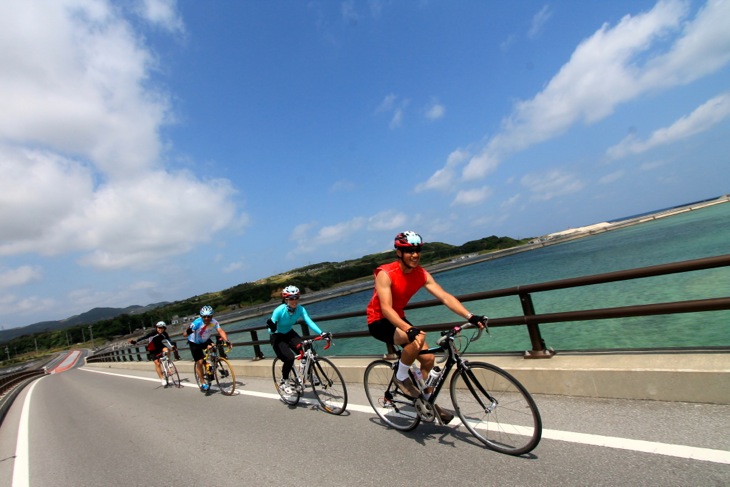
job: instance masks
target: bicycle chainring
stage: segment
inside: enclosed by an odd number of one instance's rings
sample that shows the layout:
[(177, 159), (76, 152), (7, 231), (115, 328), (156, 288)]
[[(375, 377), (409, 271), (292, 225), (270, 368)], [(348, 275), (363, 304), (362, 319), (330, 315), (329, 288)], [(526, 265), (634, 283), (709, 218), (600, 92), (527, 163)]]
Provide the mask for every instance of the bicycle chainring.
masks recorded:
[(423, 399), (418, 397), (415, 402), (415, 407), (422, 421), (429, 423), (434, 422), (435, 418), (435, 411), (432, 405)]

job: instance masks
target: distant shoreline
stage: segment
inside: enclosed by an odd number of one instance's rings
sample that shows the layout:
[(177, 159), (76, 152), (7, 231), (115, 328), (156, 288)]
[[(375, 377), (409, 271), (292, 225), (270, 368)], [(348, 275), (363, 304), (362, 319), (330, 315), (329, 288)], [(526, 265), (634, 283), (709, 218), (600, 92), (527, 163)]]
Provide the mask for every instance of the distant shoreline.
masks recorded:
[[(554, 233), (534, 239), (530, 243), (507, 249), (495, 251), (483, 254), (471, 254), (455, 258), (447, 262), (424, 266), (430, 273), (434, 274), (508, 256), (597, 234), (631, 226), (703, 208), (730, 201), (730, 195), (726, 194), (718, 198), (672, 208), (612, 222), (604, 222)], [(347, 284), (339, 285), (320, 291), (302, 295), (301, 304), (305, 305), (323, 301), (367, 290), (375, 287), (371, 276), (356, 280)], [(262, 305), (244, 309), (231, 313), (219, 318), (219, 322), (225, 324), (252, 318), (270, 313), (279, 303)]]

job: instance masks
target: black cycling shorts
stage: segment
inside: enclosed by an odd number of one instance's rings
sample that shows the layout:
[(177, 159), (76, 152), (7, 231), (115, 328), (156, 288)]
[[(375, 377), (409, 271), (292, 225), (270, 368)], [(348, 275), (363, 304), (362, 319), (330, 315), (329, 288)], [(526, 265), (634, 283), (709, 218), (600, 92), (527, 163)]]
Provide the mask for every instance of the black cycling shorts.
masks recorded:
[[(381, 319), (368, 324), (368, 329), (371, 336), (388, 344), (394, 345), (394, 337), (396, 328), (390, 321), (385, 318)], [(407, 323), (411, 324), (408, 320), (404, 319)]]
[(201, 344), (194, 343), (192, 342), (188, 342), (192, 357), (195, 362), (203, 360), (205, 351), (209, 345), (212, 345), (212, 340), (209, 339), (205, 342)]

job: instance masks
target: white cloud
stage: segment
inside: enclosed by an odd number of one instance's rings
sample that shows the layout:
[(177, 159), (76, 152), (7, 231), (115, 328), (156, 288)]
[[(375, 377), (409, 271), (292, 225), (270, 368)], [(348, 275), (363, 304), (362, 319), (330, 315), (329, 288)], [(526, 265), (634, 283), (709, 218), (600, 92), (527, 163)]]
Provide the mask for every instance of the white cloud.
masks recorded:
[(401, 127), (403, 122), (404, 112), (403, 107), (398, 107), (394, 112), (389, 125), (389, 129), (395, 129)]
[(426, 182), (418, 184), (415, 189), (416, 192), (432, 189), (442, 189), (440, 190), (450, 189), (454, 181), (456, 173), (456, 169), (469, 157), (469, 153), (461, 149), (457, 149), (449, 154), (445, 167), (435, 172)]
[(91, 170), (82, 164), (47, 151), (34, 150), (3, 146), (0, 142), (0, 180), (6, 182), (0, 194), (0, 255), (10, 255), (42, 247), (46, 236), (54, 231), (60, 221), (68, 215), (83, 210), (85, 201), (93, 194)]
[(13, 269), (4, 270), (0, 268), (0, 289), (6, 289), (27, 284), (31, 282), (39, 281), (42, 277), (42, 271), (40, 267), (24, 265)]
[(226, 180), (203, 181), (190, 173), (169, 171), (164, 168), (159, 131), (172, 117), (166, 93), (149, 81), (155, 58), (125, 16), (125, 7), (168, 30), (182, 29), (173, 1), (159, 0), (118, 5), (102, 0), (59, 0), (52, 2), (36, 0), (9, 0), (0, 3), (0, 111), (0, 180), (9, 182), (0, 193), (0, 255), (80, 253), (80, 263), (106, 269), (145, 265), (186, 252), (207, 241), (221, 229), (242, 228), (249, 221), (246, 214), (237, 214), (232, 185)]
[(166, 118), (169, 110), (165, 95), (145, 85), (149, 70), (154, 67), (152, 55), (143, 48), (126, 21), (104, 2), (67, 2), (15, 1), (0, 2), (0, 42), (0, 106), (4, 107), (0, 121), (0, 139), (21, 141), (25, 144), (38, 144), (69, 155), (77, 155), (90, 160), (109, 176), (123, 176), (157, 164), (160, 148), (157, 130)]
[(457, 205), (474, 205), (482, 202), (488, 198), (492, 194), (492, 190), (487, 186), (482, 186), (484, 187), (458, 191), (452, 203), (452, 206)]
[(437, 102), (433, 102), (431, 106), (426, 109), (425, 114), (426, 118), (430, 120), (437, 120), (443, 117), (445, 114), (446, 109), (443, 105)]
[(223, 268), (222, 271), (224, 273), (229, 273), (238, 272), (246, 268), (247, 267), (245, 263), (246, 262), (239, 261), (238, 262), (234, 262), (230, 263)]
[(356, 184), (354, 182), (347, 180), (338, 180), (331, 186), (330, 191), (333, 192), (351, 192), (356, 188)]
[(386, 210), (368, 218), (368, 230), (375, 231), (397, 231), (409, 222), (408, 215), (402, 212), (394, 210)]
[(394, 109), (396, 100), (398, 99), (397, 95), (391, 93), (386, 95), (381, 104), (377, 107), (375, 112), (377, 113), (390, 111)]
[(521, 180), (521, 184), (531, 191), (532, 195), (531, 199), (537, 201), (546, 201), (561, 196), (579, 191), (584, 187), (584, 183), (579, 180), (576, 175), (558, 169), (554, 169), (545, 173), (537, 174), (533, 173), (525, 175)]
[(141, 0), (137, 9), (138, 14), (151, 23), (160, 26), (165, 29), (172, 32), (181, 32), (184, 28), (182, 20), (179, 15), (176, 8), (177, 0)]
[(52, 308), (57, 304), (55, 300), (48, 298), (40, 298), (36, 296), (19, 297), (11, 294), (2, 294), (0, 297), (0, 316), (17, 315), (23, 315), (30, 312), (36, 313), (40, 311), (44, 311)]
[(599, 183), (602, 184), (607, 184), (612, 183), (621, 179), (624, 175), (624, 171), (623, 170), (619, 170), (612, 173), (605, 175), (599, 179)]
[(386, 96), (378, 107), (376, 108), (375, 113), (392, 113), (389, 125), (389, 129), (396, 129), (402, 126), (403, 121), (405, 114), (405, 110), (410, 103), (410, 99), (401, 99), (395, 94), (391, 93)]
[(730, 116), (730, 94), (725, 93), (711, 99), (697, 108), (690, 114), (681, 118), (668, 127), (657, 129), (647, 140), (640, 140), (633, 136), (627, 137), (618, 144), (608, 149), (607, 154), (610, 159), (619, 159), (631, 154), (642, 153), (659, 146), (671, 144), (710, 129)]
[(314, 228), (315, 224), (303, 224), (295, 228), (291, 235), (290, 239), (296, 241), (297, 247), (289, 253), (290, 258), (299, 254), (312, 252), (323, 246), (344, 243), (353, 243), (353, 233), (365, 226), (366, 222), (366, 218), (362, 217), (355, 217), (350, 220), (322, 227), (312, 236), (309, 231)]
[(528, 37), (533, 39), (539, 36), (542, 31), (544, 26), (549, 19), (553, 15), (548, 5), (545, 5), (533, 18), (530, 28), (528, 32)]
[(66, 220), (59, 233), (58, 246), (65, 242), (76, 242), (77, 246), (90, 252), (82, 259), (83, 263), (103, 268), (118, 268), (131, 265), (149, 264), (157, 259), (187, 252), (199, 244), (210, 242), (214, 234), (222, 230), (236, 219), (236, 209), (229, 201), (235, 191), (226, 180), (197, 181), (187, 173), (172, 174), (160, 172), (146, 174), (144, 179), (103, 187), (95, 193), (94, 198), (83, 212)]
[[(558, 137), (576, 123), (593, 123), (610, 115), (618, 105), (650, 92), (685, 84), (714, 72), (730, 62), (730, 31), (725, 24), (730, 15), (730, 1), (710, 0), (697, 14), (694, 19), (687, 19), (688, 3), (677, 0), (661, 0), (649, 11), (632, 16), (627, 14), (614, 28), (606, 24), (577, 46), (570, 59), (548, 83), (545, 88), (531, 99), (518, 102), (510, 116), (504, 120), (502, 129), (487, 142), (479, 154), (475, 155), (463, 169), (461, 179), (469, 181), (483, 178), (490, 173), (508, 156), (536, 144)], [(442, 189), (445, 181), (451, 182), (453, 168), (447, 165), (435, 173), (427, 182), (417, 185), (417, 189)]]

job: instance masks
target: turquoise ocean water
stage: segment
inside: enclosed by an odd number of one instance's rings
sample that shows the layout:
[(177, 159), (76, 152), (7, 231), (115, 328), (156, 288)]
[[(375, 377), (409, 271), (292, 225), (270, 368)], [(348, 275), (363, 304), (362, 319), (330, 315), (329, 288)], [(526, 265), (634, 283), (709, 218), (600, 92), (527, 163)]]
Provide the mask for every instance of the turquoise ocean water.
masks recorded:
[[(437, 281), (452, 294), (457, 295), (510, 287), (727, 254), (730, 250), (730, 202), (696, 210), (460, 268), (435, 274)], [(590, 321), (541, 325), (541, 332), (547, 346), (556, 350), (628, 348), (730, 346), (730, 311), (712, 312)], [(533, 294), (533, 301), (537, 314), (543, 313), (721, 297), (728, 297), (730, 289), (730, 268), (717, 269)], [(525, 326), (492, 329), (491, 336), (473, 344), (469, 351), (523, 351), (531, 347)], [(363, 310), (372, 294), (372, 290), (307, 305), (308, 313), (314, 317)], [(468, 310), (495, 318), (523, 314), (517, 296), (467, 303)], [(372, 338), (339, 340), (328, 354), (337, 355), (382, 354), (385, 346)], [(457, 317), (443, 306), (406, 312), (414, 324), (458, 321)], [(333, 332), (366, 329), (363, 317), (319, 324), (322, 328)], [(265, 319), (257, 318), (228, 325), (226, 329), (235, 330), (263, 324)], [(250, 357), (252, 352), (249, 346), (234, 350), (233, 357)], [(432, 299), (430, 294), (421, 290), (412, 301)], [(267, 345), (262, 351), (269, 357), (274, 354)], [(234, 335), (236, 341), (249, 339), (242, 335)], [(427, 341), (434, 342), (438, 334), (432, 334)]]

